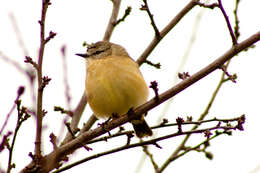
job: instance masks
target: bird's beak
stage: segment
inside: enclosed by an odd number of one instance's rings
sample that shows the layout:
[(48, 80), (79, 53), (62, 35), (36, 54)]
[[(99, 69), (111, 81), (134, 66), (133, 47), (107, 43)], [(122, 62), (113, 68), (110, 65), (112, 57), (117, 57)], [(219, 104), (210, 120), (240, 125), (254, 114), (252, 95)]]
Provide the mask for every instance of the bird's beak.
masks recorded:
[(82, 54), (78, 53), (74, 55), (76, 55), (84, 58), (88, 58), (89, 56), (89, 55), (85, 53), (86, 54)]

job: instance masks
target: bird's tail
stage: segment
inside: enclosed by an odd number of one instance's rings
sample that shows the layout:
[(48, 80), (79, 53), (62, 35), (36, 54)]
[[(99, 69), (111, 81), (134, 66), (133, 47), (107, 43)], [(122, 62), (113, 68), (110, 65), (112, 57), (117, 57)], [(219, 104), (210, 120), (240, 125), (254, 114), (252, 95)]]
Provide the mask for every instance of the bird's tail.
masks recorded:
[(137, 137), (141, 138), (149, 136), (152, 136), (153, 133), (151, 129), (143, 117), (142, 119), (138, 120), (132, 120), (131, 122), (133, 126), (135, 132), (137, 136)]

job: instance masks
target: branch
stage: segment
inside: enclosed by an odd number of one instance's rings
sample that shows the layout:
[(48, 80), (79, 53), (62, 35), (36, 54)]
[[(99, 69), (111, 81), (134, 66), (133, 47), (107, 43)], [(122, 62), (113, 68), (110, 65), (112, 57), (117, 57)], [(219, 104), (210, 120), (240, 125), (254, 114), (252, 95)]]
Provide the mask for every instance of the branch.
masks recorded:
[[(40, 164), (41, 166), (39, 172), (48, 172), (55, 168), (59, 167), (59, 162), (62, 158), (71, 153), (82, 146), (82, 145), (95, 138), (106, 133), (111, 130), (122, 125), (135, 119), (140, 118), (141, 115), (145, 113), (179, 93), (196, 82), (203, 78), (223, 65), (227, 61), (237, 54), (250, 46), (260, 40), (260, 32), (258, 32), (240, 43), (234, 46), (226, 52), (220, 57), (207, 66), (188, 78), (182, 81), (178, 84), (158, 96), (158, 101), (152, 99), (140, 106), (133, 110), (131, 115), (124, 115), (118, 118), (108, 122), (102, 127), (99, 127), (90, 131), (86, 131), (73, 140), (56, 149), (56, 151), (49, 154), (43, 157)], [(20, 172), (28, 172), (35, 167), (33, 161)], [(159, 139), (164, 139), (163, 137)]]
[(218, 3), (207, 4), (203, 3), (202, 3), (198, 1), (197, 4), (198, 5), (201, 7), (212, 9), (216, 8), (214, 7), (219, 7)]
[(50, 0), (42, 0), (42, 5), (41, 20), (39, 21), (40, 27), (40, 47), (38, 61), (37, 75), (38, 79), (38, 84), (37, 103), (36, 123), (36, 130), (35, 149), (35, 155), (36, 161), (41, 158), (41, 146), (42, 128), (43, 111), (42, 107), (43, 95), (43, 91), (42, 86), (43, 88), (42, 69), (43, 55), (44, 53), (45, 45), (48, 41), (45, 40), (45, 21), (47, 9), (50, 4)]
[(155, 23), (153, 16), (153, 15), (150, 10), (148, 5), (147, 0), (143, 0), (144, 4), (144, 5), (141, 6), (140, 10), (142, 10), (146, 11), (150, 19), (151, 23), (151, 24), (155, 32), (155, 39), (156, 37), (159, 41), (161, 37), (160, 34), (159, 30)]
[(104, 41), (109, 41), (113, 31), (117, 22), (117, 19), (120, 7), (121, 0), (115, 0), (111, 1), (113, 2), (113, 8), (111, 16), (106, 30), (105, 34), (103, 38)]
[[(212, 105), (216, 98), (217, 94), (219, 91), (225, 80), (225, 72), (223, 72), (221, 76), (220, 80), (216, 88), (213, 93), (207, 106), (206, 107), (206, 108), (200, 116), (198, 120), (199, 122), (203, 122), (206, 120), (203, 120), (208, 114), (209, 111), (212, 106)], [(173, 158), (177, 158), (178, 154), (180, 155), (179, 152), (182, 151), (185, 146), (187, 142), (190, 137), (190, 135), (187, 135), (180, 144), (170, 156), (163, 164), (158, 171), (158, 172), (162, 172), (172, 161), (177, 160)], [(199, 127), (200, 123), (193, 125), (192, 130), (198, 129), (197, 128)], [(228, 67), (230, 60), (226, 63), (226, 67)]]
[(238, 44), (237, 43), (237, 38), (235, 36), (232, 28), (227, 15), (223, 7), (221, 0), (218, 0), (219, 6), (220, 9), (224, 17), (229, 31), (233, 44), (234, 45)]
[(14, 134), (11, 145), (12, 146), (8, 147), (9, 152), (9, 156), (8, 163), (7, 173), (10, 173), (12, 168), (16, 167), (15, 166), (15, 165), (16, 164), (12, 163), (12, 159), (14, 146), (18, 132), (23, 122), (27, 120), (30, 116), (28, 112), (27, 113), (27, 108), (22, 106), (21, 108), (21, 100), (16, 100), (17, 114), (17, 121), (15, 129)]
[[(189, 120), (182, 122), (181, 126), (182, 125), (200, 125), (206, 123), (212, 122), (216, 122), (221, 123), (221, 122), (226, 123), (228, 123), (241, 120), (242, 119), (244, 119), (244, 115), (241, 116), (236, 118), (226, 119), (222, 119), (214, 118), (206, 120), (192, 121)], [(88, 144), (92, 144), (98, 142), (104, 141), (108, 141), (109, 139), (121, 136), (127, 136), (127, 137), (134, 134), (134, 131), (132, 130), (128, 131), (120, 131), (114, 134), (109, 135), (100, 137), (87, 142), (85, 143)], [(178, 123), (174, 123), (162, 122), (161, 124), (154, 126), (151, 127), (151, 129), (157, 129), (161, 128), (170, 127), (178, 126)], [(195, 130), (194, 128), (191, 130)]]
[[(73, 115), (70, 125), (71, 130), (74, 131), (78, 128), (78, 124), (80, 120), (82, 114), (85, 108), (87, 101), (87, 99), (85, 95), (85, 90), (84, 93), (82, 95), (81, 99), (78, 104), (76, 108), (73, 112)], [(69, 132), (67, 132), (66, 136), (62, 142), (61, 145), (63, 145), (68, 142), (72, 140), (73, 138)], [(94, 122), (93, 123), (94, 125)]]
[(124, 14), (122, 18), (118, 19), (114, 25), (115, 28), (119, 23), (123, 22), (126, 18), (126, 17), (130, 15), (132, 9), (129, 5), (127, 8), (128, 9), (126, 9)]
[[(203, 133), (206, 131), (210, 131), (219, 129), (223, 129), (224, 131), (233, 130), (235, 129), (235, 127), (229, 126), (216, 126), (214, 127), (196, 130), (186, 131), (179, 133), (179, 132), (171, 134), (153, 139), (136, 143), (128, 145), (126, 145), (106, 151), (101, 153), (95, 154), (84, 159), (78, 161), (74, 163), (64, 167), (56, 171), (51, 172), (54, 173), (58, 173), (69, 169), (73, 167), (83, 163), (100, 157), (103, 156), (115, 153), (120, 151), (129, 149), (143, 146), (152, 145), (158, 146), (157, 142), (175, 137), (180, 136), (191, 134), (198, 134)], [(207, 140), (209, 140), (208, 138)]]
[(17, 102), (20, 98), (22, 94), (23, 94), (25, 89), (24, 86), (20, 86), (17, 91), (17, 95), (13, 105), (6, 117), (5, 121), (2, 127), (1, 126), (0, 135), (3, 133), (4, 129), (6, 126), (11, 115), (15, 108), (17, 104)]
[(136, 62), (140, 65), (144, 62), (156, 46), (167, 34), (177, 23), (178, 25), (178, 23), (192, 8), (197, 5), (197, 0), (191, 0), (174, 18), (170, 21), (168, 25), (165, 26), (163, 30), (159, 32), (160, 38), (159, 40), (156, 36), (155, 36), (151, 42), (145, 50), (137, 60)]
[(9, 17), (13, 28), (16, 36), (17, 37), (17, 41), (21, 49), (23, 50), (24, 56), (29, 56), (29, 52), (25, 45), (24, 41), (22, 37), (22, 35), (17, 23), (15, 16), (14, 17), (13, 13), (9, 13)]
[(238, 5), (240, 4), (240, 0), (236, 0), (236, 3), (234, 11), (233, 11), (235, 19), (234, 33), (236, 38), (238, 38), (240, 35), (239, 24), (240, 22), (238, 16)]

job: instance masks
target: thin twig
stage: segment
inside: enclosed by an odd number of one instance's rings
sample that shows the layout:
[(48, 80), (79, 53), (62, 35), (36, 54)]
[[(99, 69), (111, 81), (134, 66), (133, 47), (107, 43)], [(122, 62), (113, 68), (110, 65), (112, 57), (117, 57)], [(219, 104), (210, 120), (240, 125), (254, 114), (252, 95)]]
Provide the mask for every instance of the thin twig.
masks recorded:
[(200, 5), (198, 6), (211, 9), (215, 9), (214, 8), (219, 6), (218, 3), (206, 4), (198, 1), (197, 3), (196, 1), (197, 5)]
[[(220, 135), (224, 134), (228, 134), (225, 132), (221, 133), (217, 133), (213, 136), (209, 138), (208, 138), (204, 141), (198, 144), (193, 147), (187, 149), (181, 153), (177, 155), (174, 157), (170, 158), (171, 160), (171, 162), (183, 156), (189, 152), (192, 151), (197, 151), (198, 148), (200, 148), (200, 146), (205, 145), (205, 142), (208, 142), (217, 137)], [(158, 171), (158, 173), (162, 172), (160, 171)], [(208, 157), (210, 156), (205, 156)]]
[(106, 30), (105, 34), (103, 38), (104, 41), (109, 41), (113, 31), (115, 27), (116, 22), (117, 24), (117, 19), (120, 7), (121, 0), (113, 0), (112, 2), (113, 4), (113, 8), (111, 16), (107, 27)]
[(126, 17), (130, 15), (132, 9), (129, 5), (126, 9), (124, 14), (122, 18), (118, 19), (114, 25), (115, 28), (119, 23), (123, 22), (126, 18)]
[(9, 147), (8, 144), (9, 146), (8, 140), (9, 142), (9, 136), (13, 134), (12, 133), (11, 131), (8, 131), (7, 134), (5, 134), (1, 140), (0, 147), (0, 153), (6, 148), (4, 147)]
[(65, 114), (71, 117), (73, 117), (73, 112), (69, 110), (67, 110), (59, 106), (54, 106), (54, 111), (57, 111), (61, 113), (61, 114)]
[(156, 64), (148, 60), (146, 60), (143, 62), (158, 69), (162, 68), (161, 67), (161, 64), (160, 63), (156, 63)]
[(143, 148), (143, 152), (149, 157), (155, 171), (156, 173), (158, 169), (158, 165), (154, 159), (153, 154), (148, 150), (148, 146), (146, 145), (142, 146)]
[[(75, 134), (70, 127), (70, 123), (66, 122), (65, 124), (68, 130), (68, 131), (71, 135), (74, 140), (76, 138)], [(82, 147), (86, 149), (88, 151), (92, 150), (93, 149), (89, 147), (83, 144), (82, 143)]]
[(17, 62), (13, 60), (6, 55), (1, 51), (0, 52), (0, 58), (7, 63), (8, 63), (14, 67), (15, 67), (15, 69), (19, 70), (17, 71), (23, 74), (27, 77), (29, 77), (26, 75), (28, 75), (25, 69), (23, 69), (23, 67)]
[(239, 24), (240, 22), (238, 16), (238, 7), (240, 3), (240, 0), (236, 0), (235, 8), (233, 12), (234, 13), (235, 21), (234, 32), (236, 39), (237, 37), (237, 40), (240, 35), (240, 29)]
[[(73, 116), (73, 112), (71, 106), (71, 100), (70, 87), (68, 81), (68, 70), (66, 58), (67, 58), (66, 53), (66, 45), (63, 45), (61, 48), (62, 66), (63, 72), (63, 76), (64, 92), (66, 103), (66, 110), (63, 108), (54, 106), (54, 110), (60, 111), (68, 116), (64, 116), (63, 118), (63, 122), (67, 122), (71, 116), (72, 118)], [(65, 131), (66, 133), (64, 125), (62, 123), (58, 137), (59, 140), (64, 135)]]
[(220, 9), (224, 17), (229, 31), (233, 44), (234, 45), (238, 44), (237, 43), (237, 38), (235, 36), (229, 20), (227, 15), (222, 4), (222, 1), (220, 0), (218, 0), (219, 6)]
[(62, 59), (63, 75), (63, 81), (65, 88), (65, 93), (67, 108), (70, 112), (71, 110), (71, 99), (70, 88), (68, 82), (68, 69), (66, 59), (67, 58), (66, 55), (66, 47), (64, 44), (61, 49)]
[(17, 38), (18, 43), (21, 49), (23, 50), (24, 56), (29, 56), (29, 52), (25, 45), (24, 40), (23, 40), (21, 32), (17, 24), (16, 18), (15, 17), (13, 13), (9, 13), (9, 17), (14, 30), (15, 34)]
[(42, 129), (43, 109), (42, 110), (43, 94), (43, 90), (41, 89), (43, 85), (42, 74), (42, 67), (44, 51), (46, 42), (45, 37), (45, 21), (47, 9), (50, 4), (50, 0), (42, 0), (42, 4), (41, 19), (39, 22), (40, 26), (40, 45), (38, 61), (38, 67), (37, 72), (38, 84), (37, 101), (36, 126), (36, 130), (35, 149), (35, 153), (36, 159), (42, 158), (41, 157), (41, 145)]
[(16, 103), (20, 98), (22, 94), (23, 94), (25, 89), (24, 86), (20, 86), (17, 91), (17, 95), (13, 105), (6, 117), (5, 121), (2, 127), (1, 126), (0, 135), (3, 133), (4, 129), (5, 128), (12, 113), (17, 105), (17, 103)]
[(15, 166), (15, 165), (16, 164), (12, 163), (12, 159), (14, 146), (16, 140), (17, 134), (23, 122), (27, 120), (30, 116), (28, 112), (27, 113), (27, 108), (23, 107), (21, 107), (21, 100), (16, 100), (17, 114), (17, 121), (16, 126), (14, 132), (14, 134), (11, 145), (9, 149), (9, 153), (8, 166), (7, 173), (10, 173), (12, 168), (16, 167)]
[(151, 23), (151, 24), (155, 32), (155, 39), (156, 37), (159, 41), (161, 37), (160, 34), (159, 30), (155, 23), (153, 16), (153, 15), (150, 10), (148, 5), (147, 0), (143, 0), (144, 4), (144, 5), (141, 6), (140, 10), (142, 10), (146, 11), (150, 19)]
[[(220, 122), (226, 123), (235, 122), (233, 121), (238, 121), (243, 118), (244, 115), (242, 115), (239, 117), (227, 119), (222, 119), (214, 118), (206, 120), (194, 121), (186, 121), (182, 122), (182, 125), (199, 125), (211, 122), (222, 123)], [(97, 138), (93, 140), (86, 142), (86, 144), (91, 144), (102, 141), (108, 141), (109, 139), (117, 137), (122, 136), (133, 134), (134, 134), (134, 131), (130, 130), (132, 131), (121, 131), (114, 134), (109, 135)], [(151, 129), (158, 129), (162, 128), (178, 126), (178, 123), (170, 123), (166, 122), (168, 123), (160, 123), (159, 125), (153, 126), (152, 125)]]
[(136, 62), (140, 65), (145, 61), (150, 54), (162, 39), (163, 38), (164, 38), (171, 29), (178, 24), (178, 23), (191, 9), (197, 5), (197, 0), (191, 0), (168, 24), (162, 29), (159, 33), (161, 39), (159, 39), (156, 37), (152, 40), (148, 46), (140, 56), (137, 60)]
[[(82, 96), (76, 108), (73, 112), (73, 116), (70, 124), (70, 129), (71, 127), (72, 131), (74, 131), (78, 128), (78, 124), (80, 120), (82, 114), (85, 108), (87, 101), (87, 97), (86, 99), (85, 91), (82, 95)], [(73, 139), (70, 133), (68, 131), (66, 135), (66, 136), (62, 142), (61, 145), (63, 145), (72, 140)], [(91, 126), (93, 125), (95, 121), (94, 120), (93, 124), (89, 125)]]

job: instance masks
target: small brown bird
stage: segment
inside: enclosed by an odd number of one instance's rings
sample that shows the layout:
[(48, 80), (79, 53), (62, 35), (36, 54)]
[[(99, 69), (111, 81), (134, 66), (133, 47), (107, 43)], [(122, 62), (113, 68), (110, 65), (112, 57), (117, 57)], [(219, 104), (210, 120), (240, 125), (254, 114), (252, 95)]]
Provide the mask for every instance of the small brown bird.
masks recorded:
[[(131, 58), (123, 47), (119, 45), (105, 41), (99, 41), (99, 42), (89, 45), (86, 54), (76, 54), (86, 58), (87, 65), (86, 84), (86, 93), (89, 105), (97, 118), (108, 118), (112, 116), (112, 114), (122, 115), (127, 113), (130, 108), (135, 108), (141, 105), (147, 101), (149, 92), (148, 88), (140, 71), (139, 72), (138, 64)], [(144, 119), (144, 115), (142, 118), (131, 122), (135, 131), (136, 135), (140, 138), (152, 135), (152, 131)]]

